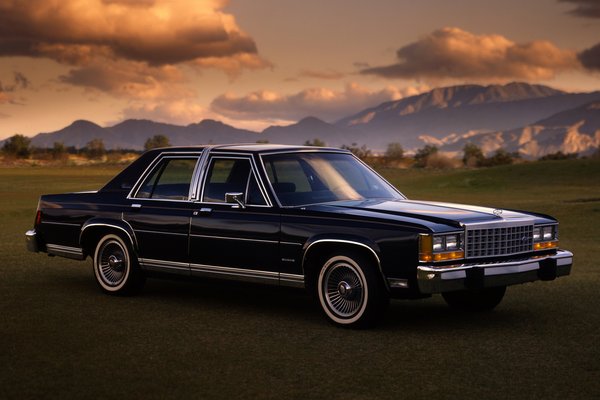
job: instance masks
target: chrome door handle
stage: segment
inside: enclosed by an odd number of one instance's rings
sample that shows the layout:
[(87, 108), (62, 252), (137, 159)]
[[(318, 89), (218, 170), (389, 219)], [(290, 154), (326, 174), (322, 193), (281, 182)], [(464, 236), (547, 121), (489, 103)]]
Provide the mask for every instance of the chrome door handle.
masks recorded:
[(193, 211), (193, 215), (196, 216), (198, 216), (200, 214), (209, 214), (213, 211), (212, 210), (211, 208), (206, 208), (204, 207), (199, 210), (197, 210)]
[(140, 209), (142, 206), (142, 204), (137, 203), (133, 203), (132, 205), (131, 203), (131, 208), (138, 209)]

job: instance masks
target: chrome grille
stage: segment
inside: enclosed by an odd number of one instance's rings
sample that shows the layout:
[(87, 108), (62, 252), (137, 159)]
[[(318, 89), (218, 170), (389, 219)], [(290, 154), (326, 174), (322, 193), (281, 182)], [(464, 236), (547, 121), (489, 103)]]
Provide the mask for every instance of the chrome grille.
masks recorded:
[(519, 226), (495, 227), (475, 229), (469, 229), (467, 226), (466, 237), (466, 251), (465, 258), (471, 258), (509, 255), (533, 251), (533, 225), (521, 225)]

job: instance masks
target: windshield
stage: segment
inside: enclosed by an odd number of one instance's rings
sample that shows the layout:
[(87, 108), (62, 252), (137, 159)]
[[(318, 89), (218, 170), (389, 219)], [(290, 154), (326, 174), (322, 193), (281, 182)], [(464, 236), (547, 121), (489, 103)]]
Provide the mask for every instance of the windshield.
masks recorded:
[(386, 199), (402, 199), (403, 197), (389, 184), (350, 154), (338, 153), (292, 153), (263, 156), (263, 160), (269, 180), (282, 206), (295, 206), (345, 200)]

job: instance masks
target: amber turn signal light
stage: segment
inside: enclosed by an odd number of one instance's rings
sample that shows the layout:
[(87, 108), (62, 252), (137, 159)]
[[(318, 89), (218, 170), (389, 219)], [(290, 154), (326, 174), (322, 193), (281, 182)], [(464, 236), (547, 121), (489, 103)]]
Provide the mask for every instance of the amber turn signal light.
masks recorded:
[(549, 249), (558, 248), (558, 241), (550, 241), (546, 242), (542, 242), (534, 243), (534, 250), (544, 250)]

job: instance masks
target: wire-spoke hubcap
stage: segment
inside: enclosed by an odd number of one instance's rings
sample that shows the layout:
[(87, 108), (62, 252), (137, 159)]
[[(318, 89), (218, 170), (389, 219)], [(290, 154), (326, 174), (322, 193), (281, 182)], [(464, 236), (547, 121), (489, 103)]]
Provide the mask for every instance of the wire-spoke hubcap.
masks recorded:
[(360, 310), (364, 300), (363, 290), (364, 284), (359, 273), (354, 266), (344, 263), (339, 263), (330, 267), (325, 276), (323, 281), (325, 296), (328, 305), (333, 312), (340, 317), (349, 318), (353, 316)]
[(110, 240), (103, 244), (98, 256), (99, 266), (99, 272), (103, 281), (110, 286), (117, 286), (122, 283), (122, 282), (125, 277), (128, 264), (126, 253), (120, 243), (114, 240)]

